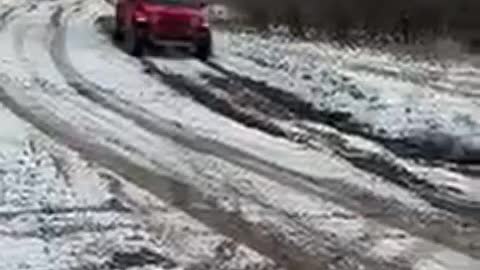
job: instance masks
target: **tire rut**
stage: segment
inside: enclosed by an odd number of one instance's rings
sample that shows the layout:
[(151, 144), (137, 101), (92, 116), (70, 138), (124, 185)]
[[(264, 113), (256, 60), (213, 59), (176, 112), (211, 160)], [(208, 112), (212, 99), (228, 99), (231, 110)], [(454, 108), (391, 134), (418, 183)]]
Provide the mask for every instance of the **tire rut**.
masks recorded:
[[(335, 269), (356, 269), (361, 265), (368, 265), (374, 269), (412, 269), (412, 266), (408, 263), (398, 263), (381, 259), (374, 260), (368, 256), (364, 257), (370, 247), (366, 241), (359, 241), (355, 243), (351, 242), (347, 243), (336, 242), (331, 240), (336, 238), (336, 235), (324, 232), (321, 231), (303, 223), (287, 211), (278, 209), (273, 204), (267, 203), (254, 195), (247, 194), (233, 186), (231, 188), (238, 194), (242, 196), (247, 197), (252, 201), (259, 205), (276, 212), (279, 215), (285, 220), (285, 224), (292, 223), (302, 231), (309, 232), (306, 236), (307, 238), (315, 239), (315, 241), (307, 241), (305, 245), (317, 245), (322, 246), (325, 250), (324, 254), (329, 254), (325, 263), (325, 265), (316, 265), (316, 268)], [(281, 254), (286, 252), (280, 248), (277, 252)], [(298, 232), (294, 233), (298, 236)]]
[(53, 215), (75, 213), (95, 213), (118, 212), (122, 212), (126, 213), (131, 212), (129, 208), (125, 206), (116, 204), (114, 205), (108, 205), (85, 207), (80, 207), (58, 208), (51, 208), (31, 209), (16, 211), (0, 211), (0, 219), (12, 219), (24, 215)]
[(20, 3), (22, 4), (12, 6), (7, 8), (7, 9), (0, 12), (0, 32), (7, 26), (8, 22), (9, 22), (15, 19), (16, 18), (12, 15), (17, 11), (20, 9), (25, 9), (29, 12), (34, 10), (38, 7), (36, 3)]
[(289, 137), (287, 133), (283, 128), (271, 121), (260, 113), (237, 105), (231, 100), (225, 98), (210, 91), (207, 91), (191, 82), (186, 78), (181, 75), (175, 74), (169, 74), (160, 70), (151, 62), (147, 60), (142, 61), (148, 74), (155, 77), (162, 83), (181, 93), (186, 93), (197, 102), (205, 106), (211, 110), (234, 120), (248, 127), (260, 130), (276, 137), (288, 138)]
[[(395, 184), (413, 192), (437, 208), (445, 210), (458, 215), (462, 216), (468, 220), (473, 220), (480, 221), (480, 203), (465, 201), (451, 197), (448, 193), (450, 190), (444, 189), (431, 183), (427, 180), (420, 177), (412, 173), (404, 167), (387, 158), (380, 154), (367, 152), (349, 145), (338, 136), (331, 134), (324, 134), (312, 129), (305, 127), (310, 133), (327, 140), (334, 149), (335, 153), (346, 160), (359, 169), (369, 172), (380, 177), (385, 180)], [(307, 143), (313, 148), (316, 146)]]
[(4, 30), (3, 29), (7, 24), (7, 22), (9, 18), (17, 8), (18, 7), (11, 7), (6, 10), (0, 13), (0, 31)]

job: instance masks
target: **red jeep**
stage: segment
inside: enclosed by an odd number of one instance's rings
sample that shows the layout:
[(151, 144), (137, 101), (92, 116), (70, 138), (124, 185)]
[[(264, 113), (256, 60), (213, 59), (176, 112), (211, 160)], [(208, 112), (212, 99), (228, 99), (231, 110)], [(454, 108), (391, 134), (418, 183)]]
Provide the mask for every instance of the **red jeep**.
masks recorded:
[(206, 60), (210, 56), (212, 49), (212, 37), (208, 22), (203, 10), (206, 6), (206, 3), (199, 0), (118, 0), (116, 6), (116, 13), (115, 38), (122, 41), (124, 49), (130, 54), (136, 56), (142, 56), (145, 44), (151, 44), (158, 47), (165, 47), (170, 46), (187, 48), (202, 60)]

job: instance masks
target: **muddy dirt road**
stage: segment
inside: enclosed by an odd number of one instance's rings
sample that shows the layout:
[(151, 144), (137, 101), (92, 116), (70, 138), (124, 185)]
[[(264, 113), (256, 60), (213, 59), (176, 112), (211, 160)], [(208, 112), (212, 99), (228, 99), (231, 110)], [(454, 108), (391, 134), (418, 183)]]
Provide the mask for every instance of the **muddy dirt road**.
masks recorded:
[[(319, 75), (305, 67), (299, 74), (270, 63), (276, 59), (248, 47), (253, 38), (220, 31), (216, 33), (217, 55), (205, 64), (176, 52), (166, 55), (148, 55), (140, 59), (129, 57), (111, 40), (112, 6), (106, 1), (46, 1), (14, 0), (0, 4), (0, 102), (35, 131), (45, 152), (51, 152), (53, 162), (60, 158), (83, 166), (90, 176), (72, 186), (65, 184), (66, 175), (57, 179), (65, 190), (81, 195), (90, 191), (75, 186), (88, 181), (99, 194), (111, 194), (109, 204), (120, 208), (88, 208), (77, 201), (62, 211), (55, 202), (50, 212), (28, 205), (0, 213), (0, 224), (14, 230), (12, 216), (28, 219), (49, 216), (65, 221), (69, 215), (106, 213), (119, 216), (116, 220), (125, 220), (126, 225), (83, 226), (87, 221), (78, 219), (74, 230), (68, 223), (42, 222), (41, 228), (49, 232), (41, 238), (33, 233), (0, 235), (13, 243), (17, 241), (40, 248), (27, 251), (43, 255), (28, 257), (26, 261), (1, 259), (0, 269), (20, 269), (27, 264), (33, 269), (135, 269), (463, 269), (480, 269), (480, 182), (478, 131), (475, 116), (480, 113), (475, 98), (443, 89), (436, 103), (449, 102), (450, 106), (439, 115), (427, 97), (412, 99), (410, 89), (388, 97), (372, 95), (387, 92), (364, 91), (368, 85), (350, 73), (351, 69), (340, 67), (334, 72), (324, 68)], [(400, 102), (388, 105), (393, 99), (425, 101), (426, 112), (410, 108), (410, 113)], [(376, 74), (370, 81), (378, 88), (407, 83)], [(298, 53), (261, 40), (263, 46), (297, 61)], [(455, 130), (469, 130), (471, 136), (438, 132), (428, 124), (444, 125)], [(73, 242), (83, 243), (75, 256), (60, 247)], [(398, 109), (408, 116), (412, 129), (399, 118)], [(113, 242), (117, 232), (125, 237), (124, 245)], [(330, 102), (324, 106), (311, 101), (320, 96)], [(59, 173), (65, 170), (61, 164), (53, 167)], [(56, 230), (63, 233), (50, 242)], [(37, 153), (27, 147), (27, 156)], [(53, 258), (62, 258), (51, 268)], [(54, 200), (44, 195), (39, 201)], [(320, 86), (311, 91), (311, 83)], [(4, 179), (4, 185), (16, 183)], [(433, 88), (426, 93), (440, 92)]]

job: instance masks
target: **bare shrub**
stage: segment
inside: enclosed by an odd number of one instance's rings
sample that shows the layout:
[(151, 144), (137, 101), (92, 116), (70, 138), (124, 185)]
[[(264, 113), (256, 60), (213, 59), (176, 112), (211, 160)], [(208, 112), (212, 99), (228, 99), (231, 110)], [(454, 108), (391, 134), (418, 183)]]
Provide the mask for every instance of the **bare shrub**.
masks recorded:
[[(307, 32), (314, 30), (320, 35), (327, 35), (338, 41), (345, 40), (355, 42), (360, 38), (355, 33), (362, 33), (362, 37), (379, 40), (378, 36), (392, 36), (394, 42), (413, 43), (427, 39), (432, 40), (446, 36), (467, 44), (472, 44), (480, 39), (480, 0), (405, 0), (401, 1), (391, 0), (287, 0), (280, 1), (268, 0), (222, 0), (234, 6), (246, 14), (250, 24), (261, 29), (267, 29), (269, 25), (282, 25), (287, 26), (291, 33), (299, 37), (305, 37)], [(385, 41), (390, 42), (390, 38)]]

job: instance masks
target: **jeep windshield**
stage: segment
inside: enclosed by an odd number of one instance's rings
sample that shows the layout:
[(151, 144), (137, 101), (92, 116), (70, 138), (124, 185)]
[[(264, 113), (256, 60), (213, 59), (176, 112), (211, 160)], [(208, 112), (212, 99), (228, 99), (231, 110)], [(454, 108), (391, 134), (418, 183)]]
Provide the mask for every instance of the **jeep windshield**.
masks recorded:
[(146, 0), (146, 2), (153, 4), (163, 5), (176, 6), (180, 6), (195, 7), (199, 6), (199, 2), (195, 0)]

